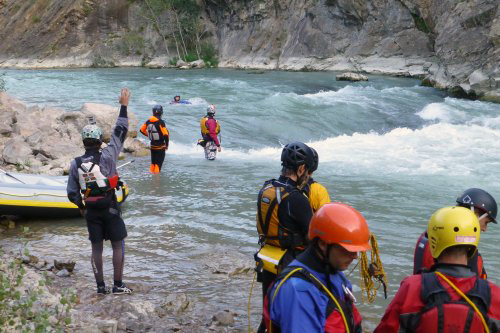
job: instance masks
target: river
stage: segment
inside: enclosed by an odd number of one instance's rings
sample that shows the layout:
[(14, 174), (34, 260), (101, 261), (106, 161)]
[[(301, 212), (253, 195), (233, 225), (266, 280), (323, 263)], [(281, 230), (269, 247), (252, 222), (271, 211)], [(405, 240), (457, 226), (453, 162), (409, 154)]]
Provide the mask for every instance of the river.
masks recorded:
[[(238, 313), (237, 326), (246, 327), (247, 298), (253, 274), (229, 276), (217, 272), (230, 272), (239, 267), (251, 267), (257, 239), (255, 221), (256, 195), (263, 181), (279, 175), (281, 146), (290, 141), (301, 140), (318, 150), (320, 163), (314, 178), (326, 186), (334, 200), (348, 203), (362, 212), (378, 239), (383, 262), (389, 279), (389, 301), (379, 295), (374, 305), (360, 305), (366, 328), (373, 329), (403, 278), (411, 273), (413, 249), (431, 214), (443, 206), (454, 205), (456, 196), (466, 188), (481, 187), (500, 199), (500, 104), (454, 99), (435, 89), (419, 86), (419, 80), (371, 75), (367, 83), (336, 82), (334, 72), (257, 72), (241, 70), (221, 70), (78, 69), (74, 70), (7, 70), (5, 77), (9, 93), (30, 104), (44, 104), (77, 111), (85, 101), (117, 105), (119, 89), (127, 85), (132, 92), (130, 107), (141, 123), (149, 117), (154, 104), (163, 104), (165, 120), (171, 134), (171, 143), (161, 175), (149, 175), (149, 157), (141, 158), (123, 169), (122, 176), (129, 184), (131, 193), (123, 212), (127, 227), (125, 280), (153, 286), (150, 292), (133, 296), (149, 299), (157, 303), (171, 293), (185, 293), (207, 317), (220, 310), (229, 309)], [(78, 272), (93, 282), (90, 263), (90, 246), (84, 219), (22, 222), (31, 229), (30, 247), (34, 253), (75, 258), (79, 264)], [(199, 121), (209, 103), (215, 103), (222, 130), (222, 150), (216, 161), (207, 161), (196, 142), (199, 137)], [(490, 225), (488, 232), (482, 234), (480, 249), (491, 281), (500, 283), (500, 267), (495, 246), (500, 240), (500, 226)], [(252, 325), (257, 326), (260, 310), (260, 285), (256, 285), (252, 300)], [(1, 235), (0, 246), (17, 247), (18, 232), (11, 232)], [(169, 106), (169, 101), (177, 94), (194, 104)], [(111, 251), (107, 246), (105, 264), (107, 280), (111, 281)], [(351, 275), (356, 296), (360, 299), (358, 270)]]

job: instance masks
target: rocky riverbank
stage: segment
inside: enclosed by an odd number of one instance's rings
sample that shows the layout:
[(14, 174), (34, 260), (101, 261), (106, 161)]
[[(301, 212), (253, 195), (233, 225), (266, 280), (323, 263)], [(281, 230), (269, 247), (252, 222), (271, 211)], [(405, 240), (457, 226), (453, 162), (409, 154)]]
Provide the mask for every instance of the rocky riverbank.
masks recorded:
[[(64, 258), (64, 262), (72, 263), (69, 267), (53, 259), (40, 258), (20, 247), (18, 251), (3, 251), (0, 247), (0, 280), (8, 283), (3, 284), (0, 289), (6, 300), (0, 308), (0, 315), (8, 321), (0, 323), (0, 328), (15, 331), (27, 330), (35, 331), (36, 327), (43, 327), (50, 331), (57, 328), (67, 331), (78, 333), (154, 332), (247, 332), (246, 328), (235, 327), (237, 314), (227, 309), (210, 314), (198, 312), (196, 301), (182, 293), (173, 293), (160, 302), (148, 301), (152, 287), (144, 284), (127, 284), (134, 289), (133, 295), (96, 295), (94, 282), (82, 276), (79, 268), (82, 264)], [(242, 278), (249, 279), (251, 275), (251, 268), (242, 268), (232, 274), (231, 278)], [(21, 239), (29, 244), (29, 232)]]
[[(348, 0), (309, 0), (301, 1), (279, 0), (265, 2), (228, 0), (224, 1), (197, 1), (195, 6), (199, 14), (197, 18), (196, 49), (191, 45), (191, 52), (199, 52), (199, 45), (213, 46), (221, 67), (291, 70), (316, 70), (349, 71), (423, 78), (424, 84), (447, 90), (457, 96), (500, 102), (500, 7), (495, 0), (446, 1), (430, 0), (392, 0), (386, 1)], [(0, 67), (33, 68), (140, 66), (159, 68), (176, 64), (179, 53), (178, 27), (173, 20), (171, 11), (157, 12), (152, 17), (144, 2), (121, 0), (82, 0), (74, 1), (54, 0), (49, 7), (46, 0), (36, 0), (22, 4), (16, 1), (0, 0), (0, 24), (4, 27), (1, 32)]]
[[(0, 162), (5, 169), (29, 173), (39, 173), (53, 175), (62, 175), (68, 171), (71, 160), (76, 156), (83, 154), (84, 150), (81, 138), (81, 130), (88, 122), (91, 116), (103, 130), (105, 143), (109, 141), (113, 127), (119, 112), (119, 107), (102, 104), (85, 103), (79, 111), (70, 111), (42, 106), (29, 106), (3, 92), (0, 92), (0, 145), (1, 149)], [(133, 112), (129, 112), (129, 122), (130, 130), (124, 146), (124, 152), (136, 156), (145, 156), (149, 154), (147, 147), (143, 142), (137, 139), (137, 119)]]

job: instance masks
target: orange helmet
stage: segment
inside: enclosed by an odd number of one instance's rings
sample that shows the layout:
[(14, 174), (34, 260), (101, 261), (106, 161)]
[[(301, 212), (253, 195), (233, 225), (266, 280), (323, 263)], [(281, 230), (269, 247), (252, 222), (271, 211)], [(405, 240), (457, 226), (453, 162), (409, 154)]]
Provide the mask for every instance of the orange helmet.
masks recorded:
[(357, 210), (343, 203), (329, 203), (322, 206), (314, 215), (311, 220), (309, 228), (309, 240), (319, 238), (328, 244), (339, 244), (347, 250), (351, 252), (366, 251), (371, 249), (369, 242), (370, 236), (370, 232), (365, 219)]

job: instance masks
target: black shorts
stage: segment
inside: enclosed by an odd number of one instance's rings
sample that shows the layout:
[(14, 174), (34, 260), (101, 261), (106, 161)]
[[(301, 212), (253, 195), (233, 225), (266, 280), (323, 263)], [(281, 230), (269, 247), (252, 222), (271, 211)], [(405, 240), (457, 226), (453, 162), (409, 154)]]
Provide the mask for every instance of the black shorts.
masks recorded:
[(103, 240), (120, 241), (127, 237), (127, 231), (123, 220), (121, 217), (121, 211), (117, 206), (113, 205), (111, 208), (105, 209), (87, 209), (85, 213), (89, 235), (89, 240), (93, 243), (99, 242)]

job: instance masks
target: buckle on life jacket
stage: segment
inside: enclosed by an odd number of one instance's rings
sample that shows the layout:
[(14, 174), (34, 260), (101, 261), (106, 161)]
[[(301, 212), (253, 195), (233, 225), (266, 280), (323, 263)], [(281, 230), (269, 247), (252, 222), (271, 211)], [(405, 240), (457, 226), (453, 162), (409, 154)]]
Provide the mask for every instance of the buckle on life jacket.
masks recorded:
[(278, 270), (280, 270), (280, 264), (282, 259), (287, 251), (286, 249), (282, 249), (278, 247), (266, 244), (257, 252), (255, 258), (257, 263), (257, 267), (261, 267), (265, 270), (274, 274), (278, 274)]

